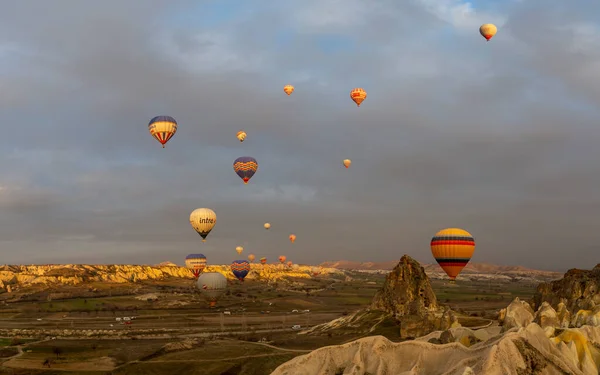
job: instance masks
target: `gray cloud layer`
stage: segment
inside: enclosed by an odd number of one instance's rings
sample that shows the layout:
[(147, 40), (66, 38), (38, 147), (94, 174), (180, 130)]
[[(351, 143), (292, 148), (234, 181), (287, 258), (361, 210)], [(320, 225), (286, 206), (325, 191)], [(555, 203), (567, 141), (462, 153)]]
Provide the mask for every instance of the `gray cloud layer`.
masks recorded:
[[(338, 259), (377, 261), (393, 259), (405, 253), (430, 263), (429, 240), (437, 230), (451, 226), (466, 228), (476, 237), (478, 247), (473, 260), (559, 270), (571, 267), (590, 267), (598, 263), (600, 161), (600, 36), (594, 16), (600, 13), (600, 4), (583, 1), (534, 0), (504, 3), (499, 8), (466, 12), (459, 2), (445, 9), (438, 0), (381, 1), (372, 6), (360, 1), (308, 1), (241, 9), (235, 18), (212, 27), (180, 15), (199, 10), (200, 1), (56, 1), (46, 4), (25, 0), (4, 5), (0, 20), (0, 86), (0, 108), (4, 114), (0, 172), (0, 263), (152, 263), (168, 260), (179, 262), (189, 252), (204, 252), (212, 262), (227, 262), (238, 257), (233, 248), (244, 244), (247, 253), (273, 258), (284, 253), (292, 261), (313, 263)], [(164, 150), (147, 134), (146, 121), (158, 114), (174, 115), (181, 128)], [(189, 213), (196, 207), (212, 207), (217, 213), (219, 222), (204, 245), (188, 224)], [(247, 187), (231, 170), (234, 158), (246, 155), (255, 156), (261, 167)], [(501, 25), (498, 36), (486, 44), (476, 31), (486, 21)], [(365, 88), (370, 96), (359, 110), (351, 103), (347, 93), (356, 86)], [(323, 35), (343, 41), (352, 36), (349, 49), (327, 49), (320, 42)], [(240, 145), (234, 134), (243, 127), (250, 136)], [(297, 90), (289, 99), (281, 90), (290, 81)], [(354, 160), (349, 171), (340, 166), (343, 158)], [(287, 235), (296, 232), (298, 241), (290, 246)], [(274, 226), (268, 233), (261, 228), (267, 220)]]

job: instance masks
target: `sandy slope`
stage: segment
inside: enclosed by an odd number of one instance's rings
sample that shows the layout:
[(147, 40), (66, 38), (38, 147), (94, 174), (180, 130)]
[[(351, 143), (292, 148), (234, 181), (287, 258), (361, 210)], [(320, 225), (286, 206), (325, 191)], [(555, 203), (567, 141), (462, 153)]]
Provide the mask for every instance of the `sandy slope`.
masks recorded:
[[(457, 342), (442, 345), (438, 345), (418, 340), (399, 343), (394, 343), (381, 336), (367, 337), (344, 345), (325, 347), (295, 358), (277, 368), (271, 375), (327, 375), (341, 374), (364, 375), (368, 374), (421, 375), (469, 375), (473, 374), (500, 375), (512, 375), (533, 374), (535, 369), (540, 370), (535, 374), (544, 375), (560, 375), (569, 374), (580, 375), (597, 374), (600, 363), (600, 327), (586, 327), (566, 330), (556, 337), (547, 337), (546, 332), (538, 324), (533, 323), (524, 328), (511, 330), (502, 335), (497, 335), (497, 327), (490, 327), (489, 339), (468, 348)], [(485, 336), (482, 331), (478, 336)]]

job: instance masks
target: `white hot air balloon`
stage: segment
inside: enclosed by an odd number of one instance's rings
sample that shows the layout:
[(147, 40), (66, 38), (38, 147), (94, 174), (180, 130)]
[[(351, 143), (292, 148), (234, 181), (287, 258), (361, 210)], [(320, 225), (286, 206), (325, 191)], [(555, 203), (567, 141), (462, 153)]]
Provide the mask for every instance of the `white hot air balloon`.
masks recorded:
[(190, 222), (193, 228), (203, 239), (202, 241), (205, 242), (207, 236), (215, 226), (217, 220), (216, 215), (214, 211), (208, 208), (199, 208), (190, 213)]
[(200, 275), (197, 281), (197, 286), (199, 290), (201, 295), (210, 303), (210, 307), (214, 307), (219, 298), (224, 294), (227, 288), (227, 280), (225, 276), (220, 273), (216, 272), (208, 272)]

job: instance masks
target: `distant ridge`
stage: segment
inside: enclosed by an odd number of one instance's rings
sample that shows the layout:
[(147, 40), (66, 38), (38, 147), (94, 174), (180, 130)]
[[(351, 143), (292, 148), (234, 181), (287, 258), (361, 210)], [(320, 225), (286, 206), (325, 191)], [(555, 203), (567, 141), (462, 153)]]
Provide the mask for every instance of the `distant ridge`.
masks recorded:
[[(356, 262), (344, 260), (338, 261), (329, 261), (321, 263), (321, 267), (333, 268), (347, 270), (391, 270), (398, 264), (399, 260), (395, 260), (382, 262)], [(544, 273), (553, 273), (562, 274), (562, 273), (550, 271), (530, 269), (522, 266), (505, 266), (486, 263), (469, 263), (462, 272), (465, 273), (505, 273), (516, 272), (521, 273), (525, 272)], [(436, 264), (422, 264), (426, 271), (439, 271), (439, 266)]]

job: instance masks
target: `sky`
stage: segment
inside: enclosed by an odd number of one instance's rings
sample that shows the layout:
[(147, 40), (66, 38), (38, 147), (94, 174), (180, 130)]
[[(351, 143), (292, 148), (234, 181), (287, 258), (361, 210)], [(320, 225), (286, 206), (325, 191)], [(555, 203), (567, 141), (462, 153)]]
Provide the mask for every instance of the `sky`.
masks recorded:
[[(202, 252), (210, 263), (227, 263), (238, 258), (235, 246), (274, 262), (280, 254), (295, 262), (314, 264), (330, 260), (389, 261), (407, 254), (422, 262), (433, 263), (428, 241), (440, 228), (461, 227), (474, 235), (477, 245), (472, 261), (554, 270), (590, 268), (599, 263), (600, 213), (600, 2), (581, 0), (480, 0), (468, 3), (457, 0), (319, 0), (291, 1), (107, 0), (99, 2), (72, 0), (2, 2), (0, 21), (0, 109), (3, 118), (0, 157), (0, 264), (104, 263), (155, 264), (166, 260), (181, 264), (186, 254)], [(147, 122), (156, 115), (173, 115), (180, 128), (164, 149), (148, 134)], [(213, 208), (218, 222), (204, 244), (189, 224), (189, 213), (199, 207)], [(257, 173), (246, 186), (232, 169), (234, 159), (253, 155), (260, 165)], [(499, 33), (487, 44), (477, 31), (482, 23), (496, 23)], [(356, 87), (363, 87), (369, 95), (359, 109), (350, 99), (349, 91)], [(235, 137), (241, 128), (249, 135), (242, 144)], [(283, 93), (285, 83), (297, 88), (290, 97)], [(353, 160), (349, 170), (341, 166), (344, 158)], [(293, 246), (287, 238), (290, 233), (298, 235)], [(265, 222), (273, 224), (269, 231), (262, 229)]]

